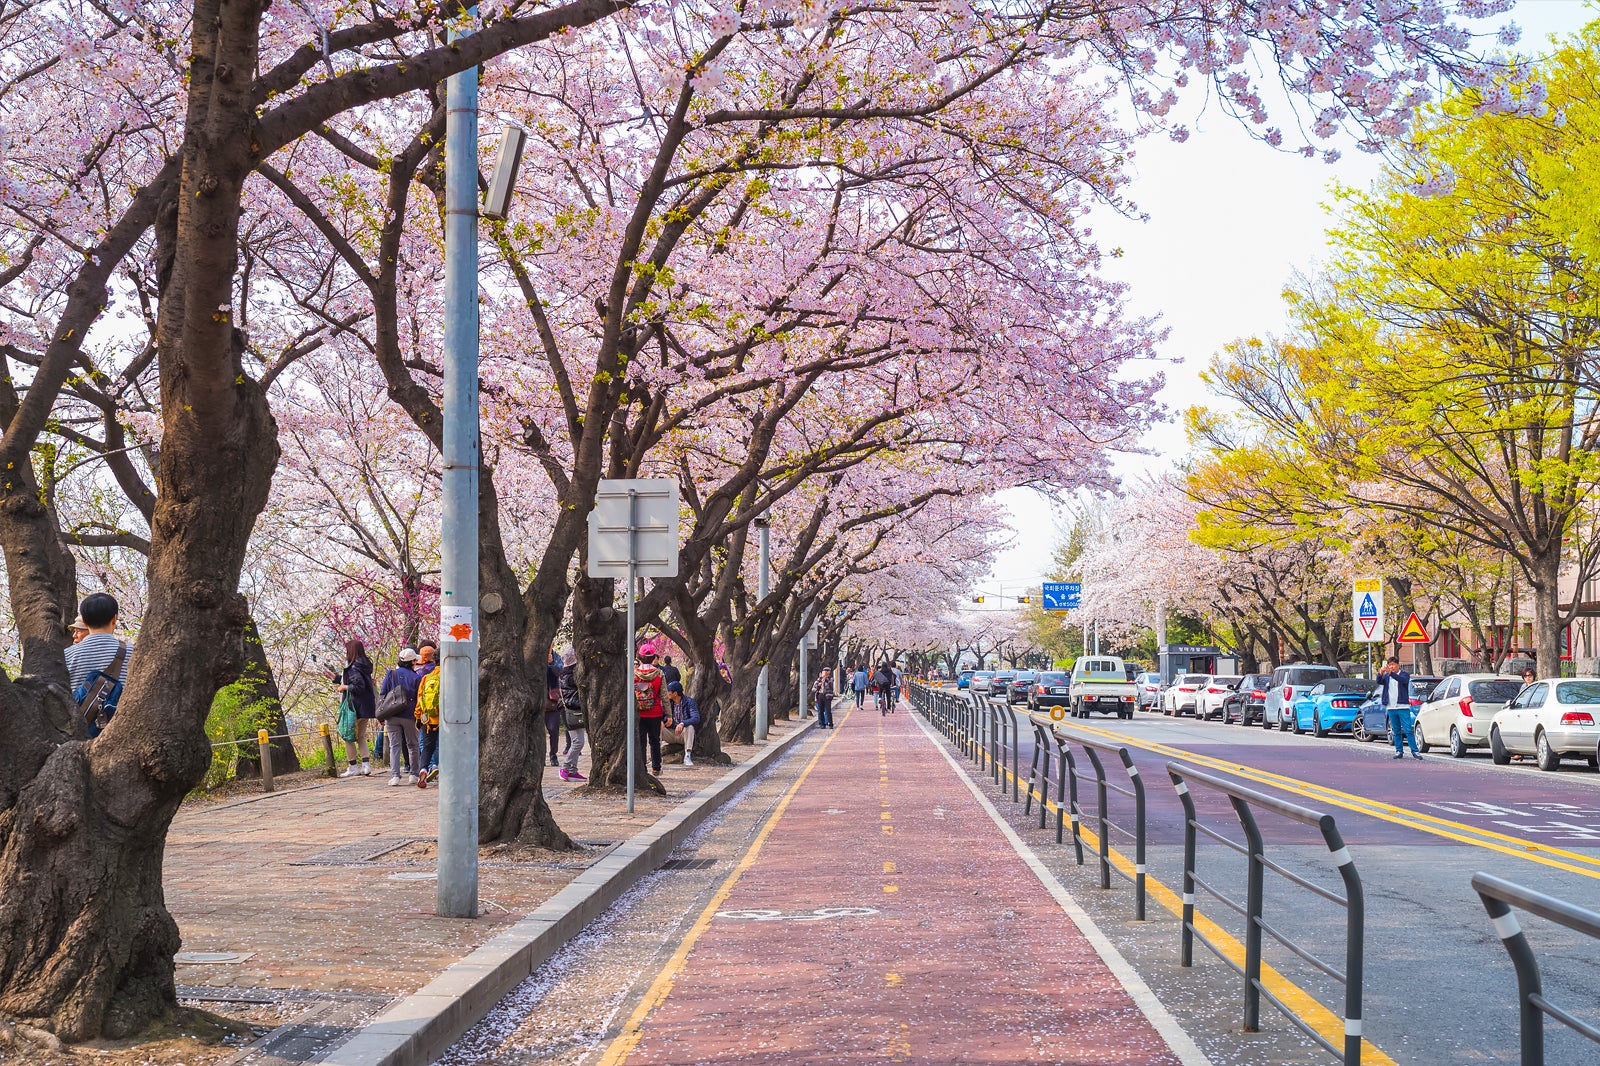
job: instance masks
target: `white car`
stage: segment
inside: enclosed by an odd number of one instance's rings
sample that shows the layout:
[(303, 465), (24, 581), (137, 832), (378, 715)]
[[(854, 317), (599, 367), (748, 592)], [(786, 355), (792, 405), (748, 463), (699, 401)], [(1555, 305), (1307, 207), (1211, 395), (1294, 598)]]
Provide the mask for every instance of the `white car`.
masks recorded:
[(1162, 690), (1160, 673), (1141, 673), (1135, 678), (1136, 692), (1136, 707), (1140, 710), (1156, 710), (1159, 704)]
[(1489, 743), (1491, 724), (1505, 706), (1524, 687), (1520, 678), (1491, 674), (1458, 674), (1442, 680), (1419, 708), (1416, 722), (1417, 740), (1421, 750), (1426, 751), (1433, 746), (1447, 746), (1452, 757), (1463, 758), (1470, 749), (1486, 747)]
[(1202, 685), (1211, 675), (1195, 674), (1179, 674), (1162, 695), (1161, 704), (1162, 714), (1169, 716), (1180, 716), (1186, 713), (1195, 713), (1199, 690)]
[(1295, 701), (1306, 694), (1317, 684), (1339, 676), (1338, 668), (1320, 664), (1310, 664), (1301, 662), (1278, 666), (1273, 672), (1270, 686), (1268, 686), (1262, 725), (1268, 729), (1289, 730), (1295, 715), (1293, 708)]
[(1206, 675), (1196, 694), (1196, 717), (1205, 720), (1215, 717), (1220, 719), (1223, 714), (1223, 700), (1235, 689), (1243, 675)]
[(1600, 679), (1553, 679), (1535, 680), (1517, 694), (1496, 717), (1491, 727), (1490, 746), (1494, 764), (1508, 764), (1514, 754), (1533, 755), (1541, 770), (1555, 770), (1563, 757), (1583, 758), (1594, 768), (1600, 760)]

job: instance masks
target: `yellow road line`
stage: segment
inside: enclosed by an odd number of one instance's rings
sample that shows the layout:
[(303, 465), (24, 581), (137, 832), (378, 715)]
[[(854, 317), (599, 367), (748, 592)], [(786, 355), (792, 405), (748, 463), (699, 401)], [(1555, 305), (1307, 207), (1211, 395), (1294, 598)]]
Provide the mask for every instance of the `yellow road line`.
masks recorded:
[(783, 816), (792, 800), (837, 734), (832, 731), (781, 799), (757, 835), (751, 847), (717, 890), (681, 943), (628, 1018), (619, 1034), (599, 1060), (597, 1066), (618, 1066), (636, 1048), (643, 1036), (643, 1024), (651, 1013), (667, 998), (679, 977), (696, 942), (709, 927), (716, 913), (726, 901), (735, 886), (756, 860), (764, 844)]
[[(1343, 1047), (1345, 1022), (1308, 993), (1263, 960), (1261, 970), (1261, 984), (1303, 1022), (1337, 1047)], [(1194, 915), (1194, 926), (1231, 961), (1242, 970), (1245, 957), (1244, 947), (1229, 931), (1203, 915), (1197, 904)], [(1148, 871), (1145, 876), (1147, 894), (1181, 921), (1182, 903), (1181, 897)], [(1397, 1066), (1395, 1061), (1369, 1041), (1362, 1039), (1362, 1066)], [(1131, 878), (1135, 873), (1135, 864), (1114, 847), (1108, 846), (1108, 859)], [(1098, 855), (1099, 837), (1080, 823), (1079, 834)], [(1043, 803), (1047, 812), (1054, 813), (1060, 810), (1055, 801), (1046, 799)], [(1027, 779), (1019, 779), (1008, 769), (1002, 769), (1005, 776), (1025, 786)]]
[(1072, 727), (1124, 744), (1206, 768), (1221, 770), (1253, 781), (1379, 819), (1458, 842), (1480, 847), (1587, 877), (1600, 879), (1600, 857), (1566, 850), (1418, 812), (1411, 809), (1364, 798), (1310, 782), (1152, 741), (1142, 740), (1129, 735), (1075, 723)]

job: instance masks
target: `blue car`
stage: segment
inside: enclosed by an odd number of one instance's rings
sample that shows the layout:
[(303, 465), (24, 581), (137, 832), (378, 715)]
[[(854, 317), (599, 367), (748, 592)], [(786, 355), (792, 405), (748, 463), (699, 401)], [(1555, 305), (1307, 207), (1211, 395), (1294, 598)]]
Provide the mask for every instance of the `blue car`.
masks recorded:
[(964, 670), (959, 673), (957, 684), (957, 689), (967, 689), (971, 681), (975, 671), (971, 670)]
[(1376, 680), (1340, 677), (1326, 680), (1315, 685), (1304, 695), (1293, 702), (1292, 730), (1297, 734), (1309, 732), (1320, 738), (1333, 731), (1351, 732), (1361, 704), (1379, 686)]

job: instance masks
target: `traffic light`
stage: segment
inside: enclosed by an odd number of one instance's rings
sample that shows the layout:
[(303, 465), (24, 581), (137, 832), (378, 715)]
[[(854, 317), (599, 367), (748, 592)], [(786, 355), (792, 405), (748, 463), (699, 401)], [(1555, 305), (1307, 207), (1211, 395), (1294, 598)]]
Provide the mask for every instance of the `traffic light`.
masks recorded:
[(1018, 597), (1017, 602), (1020, 604), (1027, 604), (1031, 603), (1031, 597), (1026, 595)]
[(982, 595), (974, 596), (972, 602), (980, 604), (985, 602), (985, 597)]

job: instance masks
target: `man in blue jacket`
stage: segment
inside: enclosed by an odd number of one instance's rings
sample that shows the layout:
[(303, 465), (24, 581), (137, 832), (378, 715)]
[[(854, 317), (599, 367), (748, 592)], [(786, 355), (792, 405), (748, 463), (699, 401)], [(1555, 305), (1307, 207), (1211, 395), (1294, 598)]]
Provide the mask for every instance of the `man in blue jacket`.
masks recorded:
[(864, 665), (858, 665), (852, 677), (852, 688), (855, 695), (855, 702), (858, 709), (863, 709), (865, 696), (869, 681), (868, 671)]
[(1408, 742), (1413, 757), (1420, 760), (1422, 756), (1418, 750), (1409, 691), (1410, 674), (1400, 669), (1398, 657), (1390, 656), (1380, 674), (1380, 690), (1387, 716), (1390, 735), (1396, 751), (1395, 759), (1403, 759), (1405, 752), (1402, 742)]
[(692, 756), (696, 733), (701, 719), (696, 701), (686, 695), (680, 682), (674, 681), (666, 685), (665, 694), (671, 716), (667, 730), (672, 737), (681, 741), (684, 747), (683, 765), (690, 768), (694, 765)]

